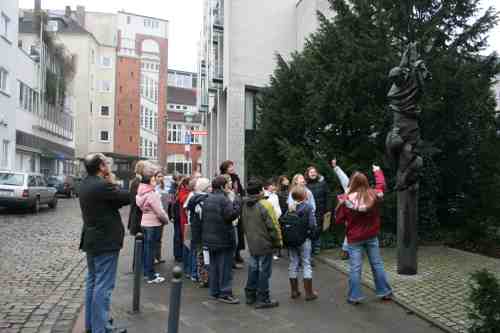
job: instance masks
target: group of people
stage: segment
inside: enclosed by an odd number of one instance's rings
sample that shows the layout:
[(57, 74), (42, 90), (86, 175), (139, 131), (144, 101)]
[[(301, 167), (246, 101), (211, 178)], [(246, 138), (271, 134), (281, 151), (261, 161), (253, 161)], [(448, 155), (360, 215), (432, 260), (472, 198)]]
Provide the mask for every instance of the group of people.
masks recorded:
[(248, 273), (245, 289), (245, 302), (259, 309), (275, 307), (280, 304), (270, 296), (270, 286), (273, 261), (278, 260), (286, 250), (289, 257), (289, 278), (291, 299), (301, 298), (298, 276), (302, 275), (305, 301), (317, 300), (318, 294), (313, 288), (313, 256), (319, 254), (321, 246), (320, 239), (324, 218), (329, 213), (340, 223), (346, 226), (343, 257), (350, 260), (348, 303), (358, 304), (362, 301), (361, 274), (363, 250), (367, 253), (374, 277), (377, 296), (384, 300), (391, 300), (392, 291), (387, 280), (379, 250), (377, 235), (380, 229), (379, 205), (382, 200), (385, 187), (384, 174), (378, 166), (372, 166), (376, 184), (372, 190), (365, 174), (357, 171), (349, 178), (334, 160), (332, 166), (344, 191), (336, 198), (337, 205), (333, 207), (328, 184), (315, 167), (308, 168), (304, 174), (296, 174), (291, 181), (284, 175), (275, 180), (249, 179), (245, 190), (236, 172), (234, 162), (224, 161), (220, 167), (220, 174), (210, 180), (196, 173), (189, 177), (166, 177), (154, 162), (141, 161), (136, 164), (136, 174), (129, 191), (120, 190), (108, 182), (109, 164), (103, 154), (91, 154), (85, 160), (88, 176), (82, 183), (80, 199), (84, 221), (81, 249), (87, 253), (88, 267), (86, 306), (86, 327), (89, 332), (108, 332), (110, 327), (109, 304), (116, 274), (118, 255), (123, 243), (124, 232), (118, 209), (127, 204), (131, 205), (128, 227), (131, 234), (144, 233), (144, 277), (148, 284), (162, 283), (166, 279), (154, 270), (155, 265), (162, 263), (163, 226), (173, 223), (174, 229), (173, 247), (175, 260), (182, 263), (186, 277), (209, 289), (209, 297), (222, 303), (236, 304), (240, 302), (232, 290), (233, 270), (243, 268), (242, 250), (248, 249), (249, 255), (247, 259)]

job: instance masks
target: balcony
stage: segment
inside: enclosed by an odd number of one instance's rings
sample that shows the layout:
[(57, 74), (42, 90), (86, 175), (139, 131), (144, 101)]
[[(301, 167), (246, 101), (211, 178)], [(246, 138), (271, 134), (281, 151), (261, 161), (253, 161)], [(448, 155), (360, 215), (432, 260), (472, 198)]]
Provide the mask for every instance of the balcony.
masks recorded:
[(34, 129), (56, 136), (60, 138), (68, 141), (72, 141), (74, 137), (74, 119), (73, 115), (69, 113), (67, 108), (59, 106), (54, 106), (46, 103), (42, 107), (42, 111), (39, 116), (38, 120), (38, 124), (33, 125)]

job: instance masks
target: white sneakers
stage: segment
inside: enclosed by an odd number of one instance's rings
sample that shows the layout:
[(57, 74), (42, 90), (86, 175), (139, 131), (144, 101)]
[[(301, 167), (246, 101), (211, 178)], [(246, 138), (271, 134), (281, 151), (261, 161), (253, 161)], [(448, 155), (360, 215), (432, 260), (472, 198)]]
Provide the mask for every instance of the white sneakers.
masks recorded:
[(160, 274), (159, 273), (155, 273), (154, 278), (155, 279), (147, 280), (148, 285), (149, 284), (157, 284), (161, 283), (165, 281), (165, 278), (160, 276)]

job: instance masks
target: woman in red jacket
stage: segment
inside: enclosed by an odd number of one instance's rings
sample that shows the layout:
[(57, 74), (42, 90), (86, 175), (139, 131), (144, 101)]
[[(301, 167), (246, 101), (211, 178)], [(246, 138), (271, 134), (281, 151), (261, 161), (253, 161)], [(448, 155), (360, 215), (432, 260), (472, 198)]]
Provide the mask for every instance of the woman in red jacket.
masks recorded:
[(186, 245), (185, 240), (185, 230), (188, 223), (188, 219), (186, 209), (183, 207), (191, 191), (189, 187), (190, 179), (189, 177), (183, 177), (179, 185), (177, 193), (177, 197), (179, 220), (182, 245), (183, 253), (183, 261), (184, 271), (186, 278), (190, 278), (191, 273), (190, 266), (190, 253), (189, 249)]
[(352, 175), (350, 180), (348, 189), (345, 194), (338, 197), (339, 201), (336, 213), (336, 223), (346, 224), (346, 232), (348, 244), (350, 270), (349, 281), (349, 285), (348, 302), (352, 304), (359, 304), (364, 298), (361, 287), (361, 277), (363, 261), (363, 252), (367, 253), (369, 261), (372, 271), (376, 289), (376, 295), (384, 300), (390, 300), (392, 295), (392, 290), (387, 280), (382, 258), (380, 254), (378, 236), (380, 229), (380, 223), (379, 204), (383, 197), (383, 193), (385, 186), (385, 180), (384, 175), (378, 166), (373, 165), (373, 171), (376, 181), (375, 189), (370, 188), (367, 177), (363, 173), (357, 172)]

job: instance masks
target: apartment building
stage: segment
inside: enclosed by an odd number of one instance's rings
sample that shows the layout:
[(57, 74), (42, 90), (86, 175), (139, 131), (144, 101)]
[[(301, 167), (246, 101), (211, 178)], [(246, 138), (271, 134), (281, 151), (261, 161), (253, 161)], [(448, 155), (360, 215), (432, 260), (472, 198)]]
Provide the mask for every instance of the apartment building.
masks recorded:
[(143, 158), (155, 160), (164, 165), (166, 161), (166, 145), (161, 143), (166, 142), (166, 130), (165, 126), (166, 118), (168, 62), (168, 32), (169, 24), (166, 20), (120, 11), (117, 15), (117, 37), (116, 102), (114, 152), (126, 158), (133, 159)]
[(191, 174), (195, 171), (203, 172), (201, 156), (202, 152), (201, 140), (202, 136), (200, 134), (205, 129), (202, 125), (202, 114), (198, 113), (197, 98), (197, 93), (196, 89), (197, 85), (198, 74), (194, 73), (169, 69), (168, 74), (167, 127), (167, 173), (172, 174), (176, 173), (187, 175)]
[(16, 115), (17, 91), (17, 82), (16, 77), (18, 49), (17, 51), (18, 35), (18, 0), (4, 0), (0, 2), (0, 107), (0, 169), (13, 169), (15, 162)]
[(68, 23), (56, 16), (48, 15), (46, 28), (39, 27), (34, 14), (40, 11), (40, 2), (36, 1), (37, 9), (21, 12), (18, 19), (19, 29), (18, 41), (16, 45), (16, 73), (15, 96), (16, 124), (15, 157), (14, 169), (23, 171), (40, 172), (46, 175), (52, 175), (73, 174), (75, 170), (74, 119), (74, 101), (72, 89), (68, 89), (67, 81), (72, 79), (70, 72), (76, 70), (73, 63), (73, 55), (49, 40), (54, 41), (56, 31)]
[(233, 160), (239, 174), (246, 178), (245, 157), (245, 145), (250, 143), (256, 122), (255, 116), (257, 107), (256, 99), (261, 89), (269, 84), (269, 79), (275, 67), (277, 53), (287, 58), (292, 52), (303, 48), (307, 36), (316, 30), (319, 24), (316, 11), (320, 11), (327, 15), (333, 15), (326, 0), (276, 0), (272, 1), (258, 0), (253, 1), (237, 0), (205, 0), (199, 71), (199, 89), (200, 111), (207, 113), (206, 124), (209, 134), (206, 140), (205, 151), (205, 161), (209, 174), (216, 173), (220, 162), (227, 159)]

